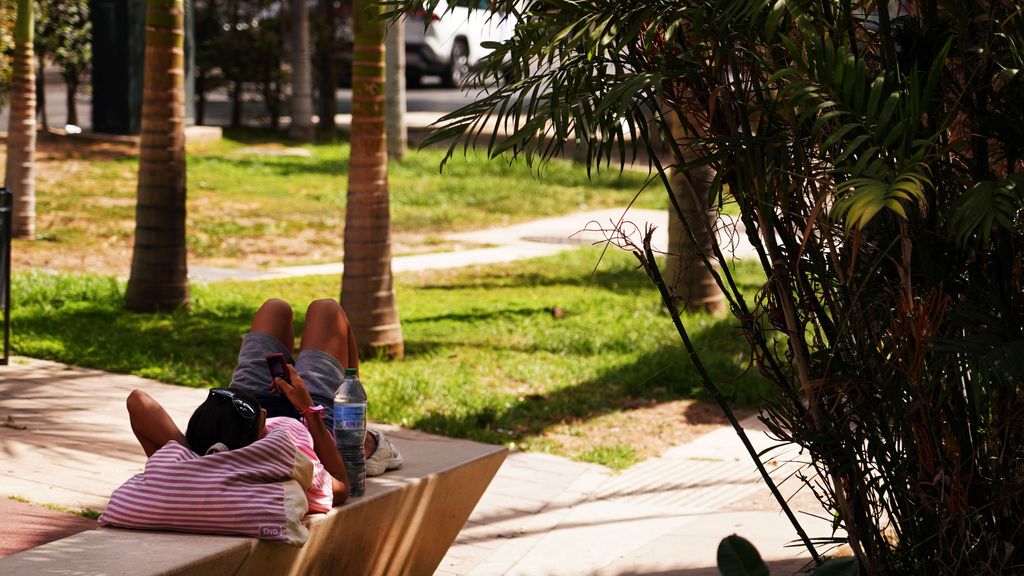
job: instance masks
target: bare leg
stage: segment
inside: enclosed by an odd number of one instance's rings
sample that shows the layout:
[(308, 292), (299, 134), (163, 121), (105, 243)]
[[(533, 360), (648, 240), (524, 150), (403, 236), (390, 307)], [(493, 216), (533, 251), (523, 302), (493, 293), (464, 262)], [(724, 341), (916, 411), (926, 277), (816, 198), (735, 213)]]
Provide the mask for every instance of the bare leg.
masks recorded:
[(317, 349), (332, 355), (346, 368), (358, 368), (358, 356), (356, 342), (346, 315), (341, 306), (334, 299), (320, 299), (311, 303), (307, 309), (305, 324), (302, 332), (301, 349)]
[(126, 402), (132, 429), (148, 458), (169, 441), (173, 440), (187, 447), (185, 436), (158, 402), (146, 393), (137, 389), (131, 392)]
[(269, 299), (259, 308), (254, 317), (252, 325), (252, 331), (266, 334), (272, 336), (284, 345), (290, 353), (294, 348), (294, 330), (292, 322), (293, 314), (291, 306), (283, 300), (277, 299)]
[[(305, 324), (302, 331), (301, 350), (314, 349), (326, 352), (336, 358), (345, 368), (358, 368), (359, 363), (356, 341), (343, 308), (334, 299), (321, 299), (311, 303), (307, 309)], [(366, 434), (364, 450), (368, 458), (376, 449), (376, 442), (371, 434)]]

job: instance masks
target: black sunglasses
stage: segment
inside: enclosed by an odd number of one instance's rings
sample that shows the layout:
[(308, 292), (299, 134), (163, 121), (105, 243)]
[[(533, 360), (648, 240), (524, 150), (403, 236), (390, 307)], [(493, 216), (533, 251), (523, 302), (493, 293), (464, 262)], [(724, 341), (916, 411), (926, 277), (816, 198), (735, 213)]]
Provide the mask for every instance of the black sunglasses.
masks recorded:
[(230, 399), (236, 411), (244, 418), (248, 420), (254, 420), (259, 412), (249, 402), (239, 396), (233, 391), (229, 389), (219, 388), (210, 389), (209, 397), (217, 396)]

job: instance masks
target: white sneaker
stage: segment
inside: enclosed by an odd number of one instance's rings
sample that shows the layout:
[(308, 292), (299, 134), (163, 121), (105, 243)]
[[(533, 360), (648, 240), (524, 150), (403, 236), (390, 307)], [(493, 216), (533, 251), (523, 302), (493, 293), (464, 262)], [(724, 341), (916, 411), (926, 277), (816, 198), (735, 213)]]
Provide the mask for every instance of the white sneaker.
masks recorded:
[(367, 477), (378, 476), (383, 474), (389, 470), (400, 468), (403, 462), (402, 457), (396, 447), (378, 430), (369, 429), (368, 433), (372, 434), (376, 442), (376, 448), (374, 452), (365, 462), (365, 472)]

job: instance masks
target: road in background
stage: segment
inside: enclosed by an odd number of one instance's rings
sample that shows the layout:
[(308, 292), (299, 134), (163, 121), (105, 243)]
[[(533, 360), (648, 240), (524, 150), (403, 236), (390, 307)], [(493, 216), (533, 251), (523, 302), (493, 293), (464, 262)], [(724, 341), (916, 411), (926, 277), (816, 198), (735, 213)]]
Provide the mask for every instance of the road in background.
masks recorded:
[[(412, 112), (450, 112), (473, 101), (481, 91), (478, 87), (465, 90), (442, 88), (436, 84), (407, 92), (407, 111)], [(46, 73), (46, 108), (48, 116), (47, 126), (51, 128), (64, 129), (67, 122), (66, 101), (66, 85), (56, 70), (48, 69)], [(230, 122), (231, 103), (228, 91), (224, 89), (207, 92), (207, 109), (204, 124), (227, 127)], [(247, 95), (243, 105), (243, 126), (269, 127), (269, 119), (262, 102), (253, 90)], [(91, 128), (91, 92), (89, 82), (84, 82), (76, 100), (81, 129), (88, 132)], [(336, 109), (339, 114), (349, 114), (351, 110), (351, 89), (337, 89), (336, 94)], [(0, 110), (0, 131), (8, 131), (9, 108), (5, 105)]]

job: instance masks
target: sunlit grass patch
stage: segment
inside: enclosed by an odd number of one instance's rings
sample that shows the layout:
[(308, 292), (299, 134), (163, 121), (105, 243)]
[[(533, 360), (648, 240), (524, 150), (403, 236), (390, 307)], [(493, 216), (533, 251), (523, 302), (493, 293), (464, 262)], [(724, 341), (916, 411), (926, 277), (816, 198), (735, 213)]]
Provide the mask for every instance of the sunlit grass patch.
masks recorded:
[(629, 467), (638, 461), (637, 454), (633, 448), (627, 445), (618, 442), (617, 444), (596, 446), (580, 455), (579, 460), (586, 462), (590, 462), (604, 465), (617, 470), (621, 470)]

